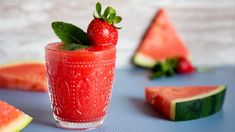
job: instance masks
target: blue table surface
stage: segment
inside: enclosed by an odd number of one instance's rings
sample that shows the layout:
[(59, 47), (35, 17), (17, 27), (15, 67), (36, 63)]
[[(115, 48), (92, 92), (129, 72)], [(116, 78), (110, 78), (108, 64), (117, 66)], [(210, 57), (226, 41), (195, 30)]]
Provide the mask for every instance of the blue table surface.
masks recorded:
[[(198, 73), (191, 75), (180, 75), (170, 78), (163, 78), (155, 80), (148, 80), (148, 71), (137, 68), (121, 69), (116, 70), (115, 81), (109, 112), (104, 124), (105, 125), (90, 131), (99, 132), (157, 132), (155, 131), (164, 132), (180, 132), (184, 131), (189, 132), (230, 132), (235, 131), (235, 67), (217, 67), (213, 71), (204, 73)], [(158, 112), (145, 102), (144, 93), (144, 88), (147, 86), (163, 86), (166, 85), (227, 85), (228, 87), (224, 105), (221, 111), (211, 116), (195, 120), (187, 121), (175, 122), (167, 120), (162, 116)], [(55, 126), (56, 122), (54, 121), (50, 107), (49, 98), (47, 93), (40, 93), (6, 90), (0, 89), (0, 99), (5, 101), (17, 107), (34, 118), (31, 124), (26, 127), (22, 132), (50, 132), (48, 131), (64, 132), (69, 130), (62, 129)]]

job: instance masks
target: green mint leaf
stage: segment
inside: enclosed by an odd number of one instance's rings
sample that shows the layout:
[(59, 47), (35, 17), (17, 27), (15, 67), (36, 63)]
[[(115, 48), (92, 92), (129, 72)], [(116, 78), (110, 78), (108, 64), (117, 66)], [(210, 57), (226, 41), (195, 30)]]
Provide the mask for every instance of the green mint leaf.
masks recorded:
[(151, 74), (149, 78), (152, 80), (152, 79), (159, 78), (163, 76), (163, 73), (159, 71), (160, 72), (155, 72)]
[(90, 46), (86, 45), (72, 43), (70, 44), (64, 44), (62, 48), (64, 50), (70, 50), (71, 51), (81, 49), (87, 48)]
[(156, 63), (152, 69), (152, 72), (155, 72), (162, 71), (163, 67), (162, 63), (158, 62), (159, 63)]
[(170, 59), (172, 67), (175, 69), (177, 68), (179, 59), (177, 57), (175, 58)]
[(174, 58), (172, 59), (166, 59), (166, 60), (163, 64), (163, 71), (165, 76), (173, 76), (175, 73), (176, 66), (175, 63), (175, 59)]
[(171, 76), (175, 75), (175, 71), (171, 68), (167, 69), (169, 70), (166, 70), (164, 74), (166, 75), (164, 76)]
[(61, 40), (65, 44), (77, 43), (78, 44), (89, 45), (89, 41), (86, 33), (81, 29), (77, 27), (76, 26), (69, 23), (61, 22), (52, 22), (52, 24), (51, 24), (53, 29), (55, 33)]
[(169, 58), (167, 59), (163, 62), (159, 62), (155, 64), (151, 71), (152, 71), (150, 77), (150, 79), (153, 79), (165, 76), (171, 76), (175, 75), (177, 66), (178, 64), (178, 58)]
[(122, 17), (118, 16), (117, 15), (114, 19), (114, 24), (116, 24), (122, 21)]
[(96, 8), (97, 13), (101, 19), (102, 16), (101, 15), (102, 7), (100, 3), (98, 2), (97, 1)]
[(164, 75), (163, 68), (163, 67), (162, 63), (158, 62), (154, 65), (154, 66), (151, 71), (150, 79), (153, 79), (161, 77)]

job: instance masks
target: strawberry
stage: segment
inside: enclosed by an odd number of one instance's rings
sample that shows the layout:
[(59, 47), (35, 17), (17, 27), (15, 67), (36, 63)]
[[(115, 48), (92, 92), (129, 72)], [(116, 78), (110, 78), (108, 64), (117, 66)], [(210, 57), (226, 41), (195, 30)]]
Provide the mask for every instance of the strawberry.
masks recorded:
[(189, 61), (185, 58), (179, 58), (178, 60), (178, 64), (176, 68), (177, 72), (180, 73), (184, 74), (187, 73), (192, 73), (196, 70), (195, 69)]
[(111, 25), (106, 21), (102, 19), (96, 18), (92, 20), (88, 27), (87, 34), (88, 32), (88, 37), (92, 45), (97, 46), (115, 46), (117, 44), (118, 36), (118, 32), (117, 28), (116, 28)]
[(116, 46), (118, 39), (118, 27), (117, 27), (114, 25), (118, 23), (123, 19), (119, 16), (116, 16), (116, 11), (111, 7), (107, 7), (104, 12), (105, 13), (101, 14), (102, 8), (100, 3), (98, 2), (96, 5), (96, 14), (98, 14), (98, 16), (97, 17), (94, 13), (94, 18), (90, 23), (88, 27), (87, 32), (88, 38), (91, 44), (91, 45), (99, 47), (112, 47)]

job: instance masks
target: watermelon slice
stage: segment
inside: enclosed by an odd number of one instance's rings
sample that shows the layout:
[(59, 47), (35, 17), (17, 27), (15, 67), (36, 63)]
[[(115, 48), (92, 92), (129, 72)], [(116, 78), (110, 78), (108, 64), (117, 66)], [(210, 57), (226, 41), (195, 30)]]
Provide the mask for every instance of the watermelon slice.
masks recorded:
[(8, 104), (5, 102), (0, 100), (0, 131), (3, 132), (17, 132), (21, 130), (27, 126), (32, 120), (32, 117), (29, 116), (13, 106)]
[(170, 22), (164, 9), (160, 9), (160, 10), (155, 17), (144, 35), (144, 36), (141, 42), (132, 59), (133, 63), (137, 65), (138, 66), (146, 68), (151, 68), (159, 61), (164, 61), (168, 58), (177, 58), (175, 57), (189, 58), (189, 54), (188, 51), (179, 37), (174, 27)]
[(42, 62), (36, 61), (15, 61), (17, 62), (13, 62), (5, 63), (0, 65), (0, 88), (5, 88), (16, 89), (34, 91), (47, 91), (46, 81), (46, 77), (45, 66)]
[(169, 86), (165, 86), (161, 87), (148, 87), (145, 89), (145, 93), (147, 102), (151, 104), (160, 112), (168, 118), (172, 120), (178, 121), (189, 120), (195, 119), (211, 115), (219, 111), (222, 107), (226, 91), (226, 86), (185, 86), (181, 87)]

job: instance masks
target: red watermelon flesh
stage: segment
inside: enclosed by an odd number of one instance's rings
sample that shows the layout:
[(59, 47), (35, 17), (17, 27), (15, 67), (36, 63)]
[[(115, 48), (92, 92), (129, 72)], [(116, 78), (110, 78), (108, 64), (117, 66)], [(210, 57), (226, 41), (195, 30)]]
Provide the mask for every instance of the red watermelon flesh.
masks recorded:
[(0, 65), (0, 88), (4, 88), (15, 89), (33, 91), (47, 91), (46, 81), (45, 66), (43, 63), (35, 62), (18, 62), (16, 63), (12, 63), (8, 64)]
[(0, 131), (3, 132), (13, 132), (22, 130), (23, 128), (29, 124), (32, 120), (32, 118), (13, 106), (5, 102), (0, 100)]
[(187, 50), (182, 41), (179, 37), (174, 27), (167, 16), (166, 12), (164, 9), (160, 9), (160, 10), (155, 17), (150, 25), (143, 38), (140, 44), (133, 57), (133, 62), (137, 65), (148, 68), (150, 68), (158, 61), (164, 61), (168, 58), (172, 58), (179, 57), (188, 58), (189, 56), (188, 50)]
[[(196, 99), (197, 100), (201, 99), (202, 100), (207, 97), (207, 98), (214, 95), (219, 93), (223, 91), (227, 87), (223, 86), (176, 86), (165, 86), (161, 87), (148, 87), (145, 89), (145, 93), (147, 102), (153, 105), (156, 109), (162, 113), (168, 118), (174, 120), (175, 118), (175, 108), (177, 103), (181, 103), (182, 106), (182, 102), (195, 101), (194, 103), (196, 104), (197, 103)], [(220, 95), (217, 100), (218, 100), (223, 103), (223, 97)], [(218, 104), (221, 105), (223, 104)]]

